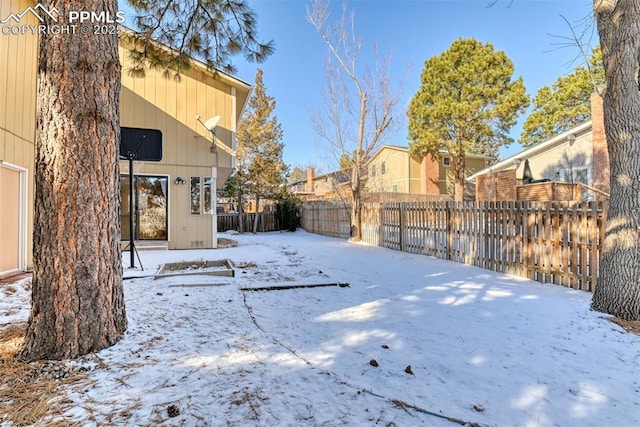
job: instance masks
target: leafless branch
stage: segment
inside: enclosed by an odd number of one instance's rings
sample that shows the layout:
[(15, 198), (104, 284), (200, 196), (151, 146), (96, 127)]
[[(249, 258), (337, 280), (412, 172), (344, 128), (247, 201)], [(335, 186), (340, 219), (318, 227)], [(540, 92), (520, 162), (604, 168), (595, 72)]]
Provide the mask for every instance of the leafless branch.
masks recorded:
[(362, 188), (361, 180), (367, 160), (391, 129), (394, 123), (395, 110), (399, 101), (402, 87), (396, 91), (391, 90), (390, 68), (391, 62), (389, 58), (380, 58), (377, 47), (374, 51), (373, 63), (371, 68), (363, 73), (358, 72), (357, 68), (362, 44), (362, 40), (356, 36), (354, 13), (348, 13), (345, 5), (342, 10), (342, 14), (335, 24), (329, 24), (329, 2), (325, 0), (313, 0), (311, 7), (307, 7), (307, 19), (319, 33), (327, 45), (330, 57), (325, 64), (327, 78), (321, 107), (327, 113), (314, 115), (311, 119), (319, 136), (333, 151), (337, 160), (346, 154), (352, 158), (352, 167), (351, 184), (353, 209), (352, 214), (353, 226), (359, 230), (359, 222)]

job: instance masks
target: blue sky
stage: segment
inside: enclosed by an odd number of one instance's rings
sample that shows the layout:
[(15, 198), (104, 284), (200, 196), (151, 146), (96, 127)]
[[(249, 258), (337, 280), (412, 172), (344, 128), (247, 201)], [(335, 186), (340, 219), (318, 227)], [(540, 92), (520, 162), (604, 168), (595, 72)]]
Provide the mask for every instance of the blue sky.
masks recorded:
[[(426, 60), (447, 50), (453, 41), (461, 37), (492, 43), (495, 49), (504, 51), (515, 64), (515, 76), (522, 76), (528, 93), (534, 96), (540, 87), (551, 84), (560, 76), (568, 73), (582, 61), (574, 61), (579, 53), (577, 47), (561, 47), (566, 41), (556, 36), (571, 36), (571, 30), (561, 16), (565, 17), (578, 31), (584, 31), (586, 21), (594, 28), (592, 17), (592, 0), (558, 0), (554, 1), (532, 0), (499, 0), (493, 7), (488, 7), (492, 0), (350, 0), (346, 6), (355, 13), (356, 34), (364, 40), (360, 66), (365, 69), (374, 43), (378, 43), (383, 51), (393, 51), (392, 77), (395, 85), (406, 78), (398, 120), (403, 120), (399, 131), (385, 142), (396, 145), (407, 145), (406, 107), (420, 85), (420, 74)], [(325, 163), (322, 149), (311, 123), (309, 109), (317, 109), (325, 76), (324, 62), (327, 54), (327, 48), (320, 36), (305, 18), (307, 0), (248, 0), (258, 16), (258, 32), (262, 40), (274, 40), (276, 52), (262, 64), (247, 63), (238, 57), (234, 62), (237, 68), (236, 76), (253, 84), (257, 67), (262, 67), (267, 92), (277, 100), (276, 114), (284, 132), (284, 161), (293, 166), (315, 165), (326, 172), (338, 166)], [(500, 152), (504, 158), (521, 150), (521, 145), (515, 143)], [(332, 0), (333, 18), (339, 18), (343, 1)], [(521, 130), (522, 117), (511, 135), (517, 140)], [(597, 43), (597, 36), (593, 28), (590, 43)]]
[[(571, 36), (571, 30), (561, 16), (565, 17), (579, 32), (585, 29), (585, 20), (592, 23), (592, 0), (570, 0), (550, 1), (528, 0), (500, 1), (492, 7), (488, 7), (490, 0), (454, 0), (444, 1), (422, 0), (360, 0), (348, 2), (348, 7), (355, 12), (356, 33), (365, 41), (361, 56), (363, 69), (373, 44), (376, 40), (383, 50), (390, 49), (393, 53), (393, 77), (397, 83), (407, 76), (407, 63), (411, 65), (402, 98), (401, 117), (403, 126), (388, 143), (407, 146), (406, 107), (420, 85), (420, 73), (426, 60), (445, 51), (455, 39), (464, 37), (492, 43), (496, 49), (505, 51), (514, 63), (516, 76), (522, 76), (529, 94), (533, 96), (541, 86), (550, 85), (561, 75), (565, 75), (581, 62), (572, 62), (579, 53), (576, 47), (560, 47), (565, 41), (552, 35)], [(273, 39), (276, 45), (275, 54), (262, 64), (248, 64), (239, 59), (236, 63), (238, 69), (237, 76), (253, 84), (257, 66), (264, 70), (264, 81), (268, 93), (276, 98), (276, 114), (284, 130), (285, 160), (290, 166), (314, 164), (327, 171), (336, 165), (322, 164), (322, 155), (318, 151), (317, 137), (310, 122), (309, 108), (318, 104), (325, 75), (323, 64), (327, 53), (327, 48), (320, 36), (305, 18), (305, 8), (308, 2), (303, 0), (250, 0), (258, 16), (259, 33), (262, 39)], [(520, 145), (516, 143), (500, 152), (503, 157), (521, 150)], [(339, 16), (343, 1), (332, 1), (334, 19)], [(516, 139), (521, 130), (520, 125), (511, 132)], [(592, 43), (597, 42), (597, 34), (592, 34)]]

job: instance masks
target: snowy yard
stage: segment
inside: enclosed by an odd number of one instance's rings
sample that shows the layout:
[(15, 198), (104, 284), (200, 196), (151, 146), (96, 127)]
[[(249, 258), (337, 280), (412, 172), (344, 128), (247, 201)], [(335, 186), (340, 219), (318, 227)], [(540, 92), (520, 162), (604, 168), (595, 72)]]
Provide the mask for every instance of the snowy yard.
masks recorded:
[[(591, 294), (511, 277), (459, 264), (299, 232), (224, 236), (239, 241), (239, 247), (215, 250), (140, 252), (145, 271), (125, 270), (125, 276), (152, 275), (162, 263), (230, 258), (237, 266), (235, 277), (189, 276), (153, 280), (153, 276), (124, 281), (129, 328), (122, 342), (97, 354), (104, 363), (66, 393), (70, 401), (65, 417), (82, 425), (289, 426), (443, 426), (456, 425), (433, 414), (486, 426), (640, 426), (640, 336), (628, 333), (589, 308)], [(0, 287), (0, 324), (27, 320), (29, 293), (23, 289), (4, 295)], [(325, 287), (253, 292), (240, 288), (348, 282), (350, 287)]]

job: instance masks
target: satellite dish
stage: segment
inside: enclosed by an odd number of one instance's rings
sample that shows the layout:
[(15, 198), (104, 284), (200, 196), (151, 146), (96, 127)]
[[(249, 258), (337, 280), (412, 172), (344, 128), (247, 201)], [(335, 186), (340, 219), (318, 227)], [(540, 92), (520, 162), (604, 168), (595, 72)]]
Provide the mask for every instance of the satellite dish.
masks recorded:
[(222, 116), (215, 116), (209, 119), (205, 122), (202, 122), (202, 121), (199, 115), (196, 118), (206, 130), (210, 132), (214, 132), (215, 128), (220, 120)]
[(210, 132), (214, 132), (217, 125), (221, 118), (221, 116), (215, 116), (209, 119), (205, 122), (202, 121), (200, 115), (196, 115), (196, 119), (206, 130)]
[(221, 118), (221, 116), (217, 115), (219, 116), (215, 116), (207, 120), (204, 124), (204, 125), (209, 131), (213, 131), (219, 122)]

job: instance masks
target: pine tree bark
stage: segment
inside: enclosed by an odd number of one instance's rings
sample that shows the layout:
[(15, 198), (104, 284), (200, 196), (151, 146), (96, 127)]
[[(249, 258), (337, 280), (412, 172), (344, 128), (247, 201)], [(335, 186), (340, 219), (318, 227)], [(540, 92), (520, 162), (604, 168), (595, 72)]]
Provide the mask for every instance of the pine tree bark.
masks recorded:
[(454, 201), (464, 201), (465, 184), (465, 180), (466, 158), (464, 154), (457, 157), (451, 156), (451, 161), (454, 171)]
[[(122, 264), (120, 251), (118, 150), (120, 137), (119, 118), (120, 67), (117, 34), (104, 35), (82, 34), (41, 34), (39, 58), (36, 146), (34, 235), (34, 276), (32, 288), (32, 302), (25, 343), (19, 357), (24, 360), (72, 358), (113, 345), (122, 337), (127, 326), (122, 285)], [(96, 12), (107, 11), (113, 18), (117, 11), (117, 0), (102, 0), (88, 3), (83, 1), (56, 1), (55, 6), (59, 12), (58, 25), (65, 25), (70, 11), (90, 10)]]
[(640, 214), (640, 95), (636, 75), (639, 64), (640, 40), (640, 3), (634, 0), (594, 0), (594, 7), (603, 55), (606, 80), (606, 89), (604, 95), (604, 117), (610, 164), (611, 190), (603, 253), (598, 282), (593, 297), (592, 308), (629, 320), (640, 320)]

